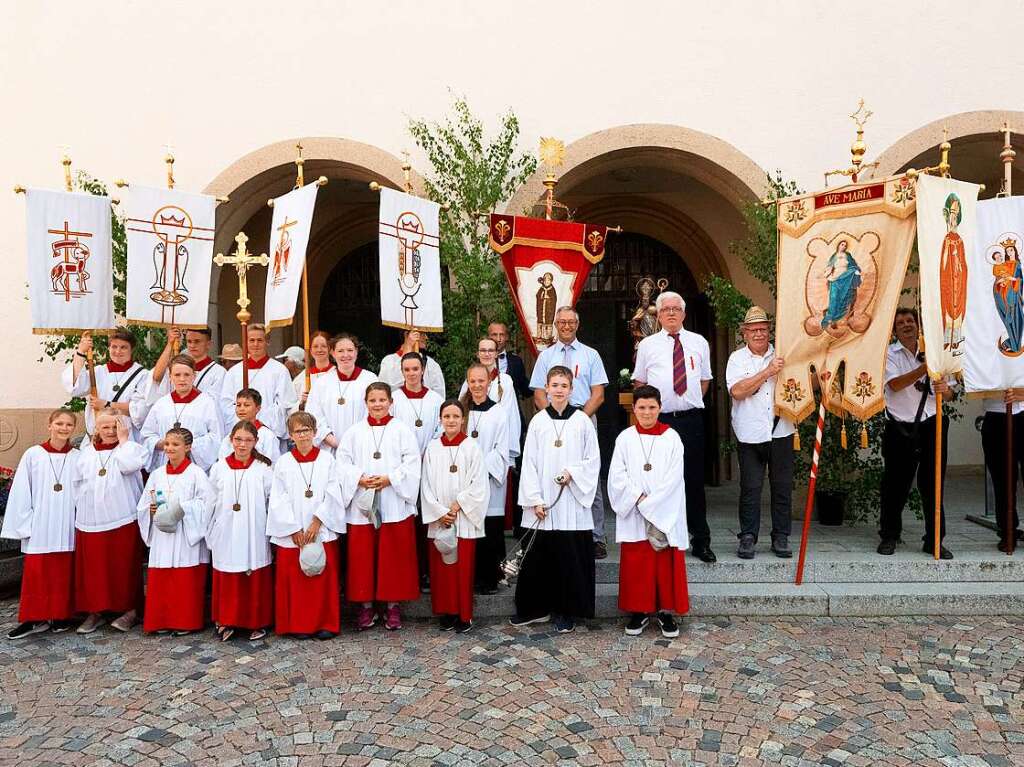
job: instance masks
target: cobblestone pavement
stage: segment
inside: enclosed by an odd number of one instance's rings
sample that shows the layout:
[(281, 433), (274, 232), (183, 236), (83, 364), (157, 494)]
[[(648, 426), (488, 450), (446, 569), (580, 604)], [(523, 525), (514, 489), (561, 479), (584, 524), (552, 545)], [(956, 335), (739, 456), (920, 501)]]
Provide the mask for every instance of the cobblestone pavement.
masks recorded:
[[(432, 624), (418, 622), (393, 635), (379, 630), (325, 642), (276, 639), (220, 645), (209, 635), (174, 638), (118, 635), (106, 628), (88, 637), (66, 634), (0, 644), (0, 765), (279, 765), (490, 764), (961, 765), (977, 767), (1024, 764), (1024, 727), (1021, 688), (1024, 620), (830, 619), (689, 620), (678, 640), (666, 640), (651, 626), (641, 638), (624, 637), (620, 625), (605, 621), (566, 637), (489, 623), (464, 636), (439, 633)], [(14, 602), (0, 602), (0, 621), (5, 631), (14, 619)]]

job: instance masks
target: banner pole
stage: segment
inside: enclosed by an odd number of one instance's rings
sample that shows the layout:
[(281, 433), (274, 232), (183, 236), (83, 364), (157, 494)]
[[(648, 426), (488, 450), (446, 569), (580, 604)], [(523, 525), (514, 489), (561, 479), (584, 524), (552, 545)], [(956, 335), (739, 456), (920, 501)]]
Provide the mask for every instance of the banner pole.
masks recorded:
[[(1013, 429), (1013, 402), (1005, 405), (1005, 435), (1006, 477), (1005, 482), (1006, 508), (1005, 530), (1006, 538), (1006, 554), (1011, 557), (1015, 551), (1016, 533), (1013, 523), (1013, 514), (1016, 504), (1016, 488)], [(1012, 168), (1016, 153), (1012, 146), (1011, 133), (1008, 122), (1004, 122), (1002, 131), (1004, 135), (1004, 146), (1000, 155), (1003, 164), (1004, 174), (1003, 187), (999, 196), (1011, 197), (1012, 193)]]
[(935, 561), (940, 560), (941, 536), (941, 509), (943, 489), (942, 464), (943, 405), (943, 396), (941, 392), (936, 392), (936, 414), (935, 437), (936, 445), (934, 459), (934, 504), (933, 515), (934, 535), (933, 552)]
[(823, 428), (825, 416), (825, 389), (821, 393), (821, 401), (819, 407), (808, 487), (807, 500), (806, 499), (799, 556), (795, 582), (796, 586), (802, 584), (810, 527), (810, 520), (814, 502), (816, 482), (822, 441)]

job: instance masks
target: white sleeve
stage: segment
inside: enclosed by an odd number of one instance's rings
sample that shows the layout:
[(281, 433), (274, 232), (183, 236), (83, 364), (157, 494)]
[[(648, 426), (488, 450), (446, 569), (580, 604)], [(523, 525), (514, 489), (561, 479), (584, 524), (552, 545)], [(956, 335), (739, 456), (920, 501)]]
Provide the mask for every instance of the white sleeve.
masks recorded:
[(713, 376), (711, 367), (709, 342), (701, 336), (702, 345), (701, 360), (701, 375), (700, 377), (702, 381), (712, 380)]
[(31, 454), (27, 453), (22, 457), (14, 474), (0, 531), (0, 538), (22, 540), (30, 538), (32, 528), (32, 521), (34, 512), (30, 477), (32, 460)]
[(545, 504), (540, 477), (541, 471), (538, 463), (541, 458), (541, 451), (537, 435), (539, 429), (529, 427), (523, 452), (520, 475), (518, 505), (525, 507), (532, 507)]
[(77, 380), (72, 381), (73, 369), (73, 363), (69, 363), (63, 371), (61, 377), (61, 382), (64, 388), (71, 396), (78, 397), (83, 397), (89, 393), (89, 387), (88, 366), (84, 363)]
[(622, 432), (616, 440), (612, 457), (608, 472), (607, 489), (609, 502), (616, 515), (620, 517), (626, 516), (631, 512), (643, 491), (641, 487), (631, 480), (628, 469), (628, 454), (629, 448), (627, 444), (628, 436), (627, 432)]
[(302, 521), (295, 515), (291, 501), (287, 482), (283, 472), (279, 466), (274, 472), (267, 517), (267, 536), (272, 537), (286, 538), (297, 532), (303, 530)]
[(475, 526), (479, 528), (483, 526), (490, 495), (489, 483), (480, 450), (476, 449), (471, 453), (470, 458), (467, 462), (466, 471), (468, 482), (457, 494), (456, 499), (462, 511)]
[(323, 500), (314, 512), (314, 516), (320, 520), (323, 526), (336, 533), (344, 533), (346, 529), (346, 504), (344, 500), (339, 482), (339, 473), (335, 459), (328, 453), (323, 454), (329, 461), (329, 470), (328, 481)]
[(411, 431), (406, 428), (398, 430), (400, 436), (401, 466), (390, 472), (388, 478), (392, 487), (401, 498), (409, 503), (416, 503), (419, 491), (421, 471), (421, 460), (417, 441)]
[(449, 509), (438, 497), (433, 486), (437, 471), (434, 465), (436, 453), (429, 445), (423, 460), (420, 500), (421, 498), (421, 511), (422, 521), (429, 524), (436, 521), (445, 515)]
[(138, 443), (129, 441), (114, 449), (116, 454), (110, 458), (123, 475), (133, 474), (143, 469), (148, 465), (149, 455), (144, 446)]
[(580, 504), (589, 508), (593, 503), (600, 476), (600, 453), (596, 430), (591, 420), (579, 411), (585, 422), (583, 434), (583, 449), (580, 461), (565, 467), (570, 472), (571, 478), (569, 488)]
[(741, 375), (740, 366), (739, 353), (738, 350), (731, 353), (727, 361), (726, 374), (726, 387), (731, 397), (731, 389), (739, 382), (744, 379)]
[[(631, 380), (638, 381), (644, 383), (650, 383), (648, 376), (647, 369), (648, 363), (646, 358), (648, 353), (649, 342), (645, 339), (637, 345), (634, 368), (631, 374)], [(653, 339), (653, 336), (648, 337)]]
[(192, 498), (184, 501), (179, 500), (185, 515), (181, 522), (182, 530), (189, 545), (194, 546), (204, 540), (217, 499), (216, 491), (203, 471), (198, 465), (194, 465), (196, 469), (192, 472), (194, 484), (194, 493)]

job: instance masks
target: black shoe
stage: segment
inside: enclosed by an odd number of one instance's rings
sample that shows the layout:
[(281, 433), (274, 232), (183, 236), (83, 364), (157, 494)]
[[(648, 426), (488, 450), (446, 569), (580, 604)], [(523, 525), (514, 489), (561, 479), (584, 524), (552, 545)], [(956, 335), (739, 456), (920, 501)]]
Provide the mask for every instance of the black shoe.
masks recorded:
[(535, 617), (524, 617), (517, 614), (509, 619), (510, 626), (519, 627), (537, 623), (545, 623), (550, 621), (551, 617), (550, 615), (546, 615)]
[(883, 539), (877, 547), (877, 553), (883, 555), (893, 555), (896, 549), (897, 541), (893, 539)]
[(700, 547), (695, 547), (692, 554), (705, 563), (713, 563), (717, 562), (717, 557), (711, 549), (709, 545), (705, 545)]
[(51, 624), (51, 629), (54, 634), (64, 633), (75, 627), (74, 622), (66, 620), (54, 621)]
[(737, 556), (740, 558), (749, 560), (755, 558), (755, 540), (753, 535), (749, 534), (745, 534), (740, 537), (740, 541), (737, 552)]
[(429, 576), (423, 575), (420, 579), (420, 589), (421, 593), (430, 593), (430, 581)]
[(320, 630), (314, 635), (316, 639), (323, 641), (333, 639), (336, 635), (335, 633), (327, 630)]
[(44, 632), (50, 629), (50, 622), (26, 622), (22, 623), (8, 633), (6, 637), (10, 640), (14, 640), (24, 638), (31, 635)]
[[(954, 558), (953, 553), (944, 546), (945, 545), (940, 544), (940, 559), (945, 560), (950, 560)], [(930, 556), (934, 556), (934, 542), (923, 542), (922, 551)]]
[(557, 633), (564, 634), (575, 632), (575, 621), (571, 618), (567, 616), (556, 616), (554, 622)]
[(472, 621), (463, 621), (459, 620), (455, 625), (455, 632), (459, 634), (463, 634), (468, 633), (472, 629), (474, 625)]
[(601, 541), (594, 541), (594, 560), (602, 560), (607, 558), (608, 554), (606, 544)]
[(458, 621), (457, 616), (453, 615), (442, 615), (439, 620), (439, 626), (442, 631), (451, 631), (455, 628)]
[(647, 615), (642, 613), (633, 613), (625, 628), (625, 634), (628, 636), (640, 636), (649, 623), (649, 619)]
[(658, 613), (658, 621), (660, 625), (663, 637), (668, 638), (674, 638), (679, 636), (679, 627), (671, 613), (663, 611)]
[(793, 553), (789, 546), (788, 536), (784, 535), (776, 535), (772, 537), (772, 542), (771, 549), (777, 558), (792, 558)]

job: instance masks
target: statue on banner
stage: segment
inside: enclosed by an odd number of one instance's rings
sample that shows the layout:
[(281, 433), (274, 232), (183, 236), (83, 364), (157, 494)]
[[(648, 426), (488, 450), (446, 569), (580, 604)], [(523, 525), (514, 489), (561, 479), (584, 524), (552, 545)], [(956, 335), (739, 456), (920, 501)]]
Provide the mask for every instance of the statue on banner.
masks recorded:
[(1017, 244), (1019, 236), (1011, 233), (1005, 235), (998, 244), (991, 249), (989, 259), (992, 266), (993, 281), (992, 292), (996, 310), (1006, 330), (1006, 337), (999, 340), (998, 345), (999, 351), (1006, 357), (1016, 357), (1022, 353), (1022, 332), (1024, 332), (1024, 309), (1022, 309), (1022, 273)]
[(967, 265), (964, 243), (957, 229), (962, 219), (960, 198), (954, 193), (950, 193), (946, 199), (943, 210), (943, 215), (946, 222), (947, 232), (943, 240), (940, 261), (940, 293), (943, 328), (943, 348), (950, 350), (955, 357), (962, 354), (961, 346), (964, 340), (963, 323), (966, 311), (967, 275)]
[(557, 293), (553, 283), (555, 278), (551, 272), (546, 272), (536, 280), (541, 284), (536, 293), (536, 305), (537, 335), (534, 341), (540, 345), (547, 346), (554, 344), (554, 316), (557, 306)]

